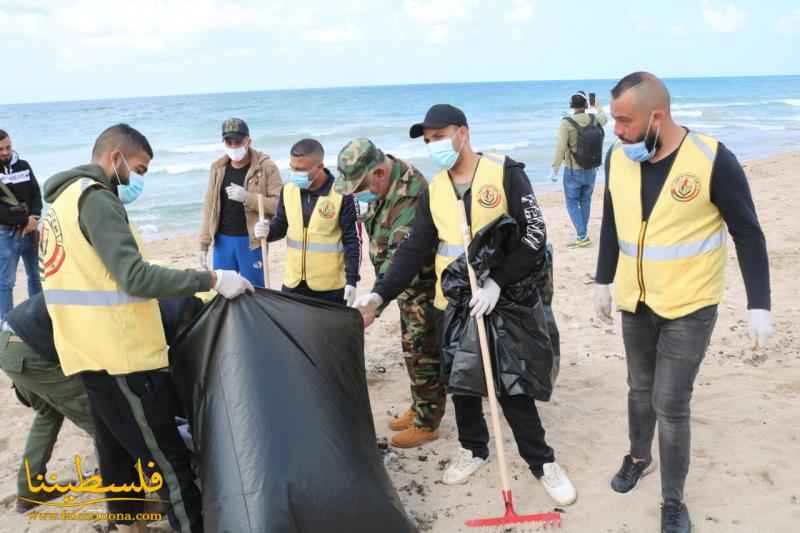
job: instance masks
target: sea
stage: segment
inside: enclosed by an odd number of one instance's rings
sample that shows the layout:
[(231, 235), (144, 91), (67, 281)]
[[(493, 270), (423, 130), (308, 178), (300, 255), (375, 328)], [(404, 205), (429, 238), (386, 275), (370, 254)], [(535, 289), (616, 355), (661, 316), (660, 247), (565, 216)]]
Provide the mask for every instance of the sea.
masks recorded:
[[(556, 81), (506, 82), (361, 87), (207, 94), (6, 105), (0, 105), (0, 128), (10, 132), (15, 150), (31, 164), (40, 182), (57, 172), (88, 162), (95, 137), (107, 126), (124, 121), (146, 134), (155, 152), (142, 196), (128, 208), (132, 220), (149, 239), (195, 232), (199, 227), (210, 164), (222, 155), (221, 124), (227, 117), (240, 117), (248, 123), (254, 147), (269, 154), (286, 176), (291, 144), (307, 136), (319, 140), (326, 149), (325, 163), (335, 174), (338, 151), (353, 137), (370, 137), (382, 150), (412, 163), (430, 177), (435, 172), (422, 141), (409, 139), (409, 125), (421, 120), (432, 103), (450, 103), (464, 109), (469, 122), (473, 146), (478, 150), (502, 153), (526, 164), (527, 172), (537, 192), (554, 188), (548, 179), (560, 119), (568, 114), (569, 97), (578, 90), (596, 93), (606, 110), (615, 80), (564, 80)], [(742, 161), (800, 149), (800, 76), (772, 77), (686, 78), (665, 80), (672, 96), (672, 112), (677, 121), (696, 131), (708, 133), (723, 141)], [(608, 119), (606, 143), (613, 143), (613, 119)]]

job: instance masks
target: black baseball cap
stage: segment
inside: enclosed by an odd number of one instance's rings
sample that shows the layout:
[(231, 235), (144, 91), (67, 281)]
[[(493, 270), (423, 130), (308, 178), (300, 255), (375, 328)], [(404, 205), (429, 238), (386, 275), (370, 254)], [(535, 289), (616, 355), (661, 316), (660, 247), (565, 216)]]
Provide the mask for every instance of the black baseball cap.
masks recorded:
[(424, 128), (439, 129), (452, 125), (461, 126), (468, 126), (466, 116), (460, 109), (448, 104), (436, 104), (430, 108), (426, 114), (423, 122), (415, 124), (410, 128), (409, 134), (412, 139), (422, 136)]
[(242, 138), (249, 135), (249, 128), (244, 120), (237, 118), (229, 118), (223, 122), (222, 129), (222, 133), (223, 139), (234, 137)]

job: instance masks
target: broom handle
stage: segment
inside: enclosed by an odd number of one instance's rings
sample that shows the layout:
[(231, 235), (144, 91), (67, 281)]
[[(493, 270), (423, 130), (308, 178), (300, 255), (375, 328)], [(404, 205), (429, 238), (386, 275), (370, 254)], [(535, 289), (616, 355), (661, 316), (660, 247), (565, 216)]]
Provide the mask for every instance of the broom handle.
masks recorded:
[[(500, 423), (489, 349), (486, 334), (484, 318), (479, 316), (476, 320), (488, 398), (493, 434), (495, 441), (498, 459), (502, 489), (504, 494), (509, 492), (510, 486), (506, 463), (505, 452)], [(468, 259), (469, 255), (468, 250), (471, 238), (469, 227), (467, 223), (466, 212), (463, 201), (459, 199), (458, 204), (462, 220), (462, 228), (464, 249), (471, 291), (474, 296), (478, 289), (476, 277)]]
[[(261, 240), (262, 264), (265, 288), (270, 288), (269, 278), (268, 247), (267, 240), (262, 238)], [(263, 200), (264, 198), (260, 193), (257, 197), (259, 216), (260, 222), (265, 220)]]

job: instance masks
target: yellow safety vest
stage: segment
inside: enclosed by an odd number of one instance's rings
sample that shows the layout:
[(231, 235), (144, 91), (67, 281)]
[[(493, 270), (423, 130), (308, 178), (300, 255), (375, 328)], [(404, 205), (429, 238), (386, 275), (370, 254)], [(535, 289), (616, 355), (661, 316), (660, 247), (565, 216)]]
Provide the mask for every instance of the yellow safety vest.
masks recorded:
[[(79, 372), (104, 370), (111, 374), (122, 374), (168, 367), (167, 346), (157, 300), (132, 296), (123, 291), (108, 271), (95, 250), (82, 233), (79, 224), (79, 202), (84, 193), (91, 187), (104, 187), (94, 180), (83, 178), (69, 185), (49, 208), (42, 227), (39, 248), (39, 265), (44, 297), (53, 326), (54, 340), (64, 374), (68, 376)], [(131, 228), (138, 245), (142, 248), (138, 234)]]
[(288, 224), (287, 235), (287, 254), (284, 278), (284, 285), (291, 288), (296, 287), (301, 281), (305, 280), (309, 288), (316, 291), (324, 291), (342, 289), (345, 285), (344, 251), (339, 220), (343, 197), (331, 189), (327, 196), (319, 196), (307, 228), (304, 224), (300, 189), (292, 183), (284, 184), (283, 197)]
[(690, 131), (680, 147), (669, 174), (648, 220), (643, 220), (641, 198), (641, 165), (627, 158), (619, 144), (612, 152), (609, 169), (609, 188), (612, 199), (620, 251), (615, 281), (616, 302), (621, 311), (635, 312), (639, 302), (643, 302), (657, 314), (668, 319), (679, 318), (705, 306), (719, 303), (723, 289), (727, 230), (718, 208), (710, 200), (711, 174), (719, 141)]
[[(457, 204), (458, 199), (451, 178), (446, 170), (435, 175), (429, 187), (430, 211), (438, 233), (439, 243), (435, 260), (435, 270), (437, 279), (434, 306), (443, 311), (447, 306), (447, 300), (441, 289), (441, 275), (450, 263), (464, 253), (464, 246), (462, 228), (462, 217)], [(508, 213), (508, 204), (503, 184), (504, 168), (504, 160), (492, 155), (483, 155), (480, 160), (475, 176), (471, 185), (470, 226), (471, 236), (500, 216)]]

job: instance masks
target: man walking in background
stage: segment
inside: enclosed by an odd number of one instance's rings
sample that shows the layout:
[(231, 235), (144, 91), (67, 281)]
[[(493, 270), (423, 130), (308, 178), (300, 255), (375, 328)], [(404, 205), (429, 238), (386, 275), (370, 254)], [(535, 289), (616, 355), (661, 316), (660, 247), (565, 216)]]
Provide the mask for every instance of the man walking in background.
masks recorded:
[(261, 221), (254, 226), (256, 239), (267, 238), (270, 242), (287, 237), (287, 251), (282, 290), (331, 302), (350, 305), (355, 297), (355, 288), (359, 278), (360, 242), (356, 228), (357, 218), (357, 209), (352, 195), (341, 195), (333, 189), (335, 178), (325, 167), (323, 146), (315, 139), (302, 139), (291, 148), (289, 180), (281, 192), (276, 215), (271, 221)]
[(15, 285), (18, 262), (21, 258), (27, 275), (29, 297), (41, 292), (41, 288), (37, 260), (37, 225), (42, 211), (42, 198), (39, 186), (32, 169), (28, 162), (19, 158), (18, 154), (13, 149), (10, 135), (5, 130), (0, 130), (0, 321), (13, 308), (13, 290)]
[[(369, 139), (353, 139), (340, 151), (338, 158), (339, 175), (334, 188), (342, 194), (355, 194), (356, 200), (368, 204), (368, 209), (364, 217), (364, 225), (370, 240), (370, 258), (375, 269), (376, 279), (380, 279), (388, 271), (398, 247), (410, 234), (420, 197), (429, 188), (425, 177), (413, 166), (381, 151)], [(435, 309), (433, 305), (436, 280), (432, 253), (429, 259), (406, 289), (397, 298), (401, 321), (402, 347), (411, 384), (412, 406), (389, 424), (390, 429), (399, 432), (392, 437), (391, 444), (401, 448), (410, 448), (438, 439), (438, 428), (444, 413), (446, 398), (444, 385), (440, 381), (441, 354), (436, 332)]]
[(595, 113), (587, 113), (588, 102), (585, 92), (581, 91), (571, 96), (570, 105), (573, 114), (561, 120), (558, 133), (558, 139), (553, 162), (551, 179), (555, 181), (562, 163), (564, 164), (563, 185), (567, 210), (576, 232), (576, 240), (568, 246), (574, 248), (588, 247), (591, 243), (587, 228), (590, 215), (592, 195), (594, 188), (597, 168), (601, 165), (604, 133), (603, 127), (606, 123), (607, 119), (601, 105), (596, 101), (594, 107)]
[(263, 286), (263, 261), (260, 246), (252, 230), (259, 218), (258, 195), (264, 197), (264, 209), (266, 218), (274, 216), (282, 184), (279, 170), (269, 156), (252, 148), (248, 125), (242, 119), (230, 118), (223, 123), (222, 133), (225, 155), (213, 163), (205, 196), (200, 239), (199, 266), (204, 269), (208, 268), (208, 249), (213, 249), (213, 268), (237, 271), (255, 286)]
[(711, 339), (724, 286), (723, 275), (727, 256), (726, 233), (733, 236), (748, 298), (750, 334), (756, 346), (764, 347), (773, 330), (770, 309), (770, 283), (767, 250), (745, 174), (734, 155), (719, 141), (674, 123), (670, 109), (670, 96), (663, 82), (648, 72), (635, 72), (620, 80), (612, 91), (611, 113), (616, 122), (614, 133), (619, 138), (606, 159), (607, 182), (596, 279), (595, 307), (601, 320), (612, 323), (610, 283), (615, 283), (615, 299), (622, 316), (622, 331), (628, 369), (628, 411), (630, 450), (610, 485), (615, 492), (628, 493), (653, 467), (651, 448), (657, 421), (662, 496), (661, 533), (688, 533), (693, 529), (684, 501), (684, 486), (690, 463), (690, 404), (694, 381)]

